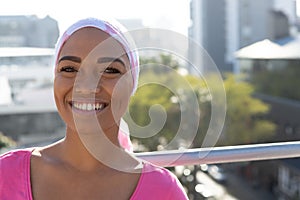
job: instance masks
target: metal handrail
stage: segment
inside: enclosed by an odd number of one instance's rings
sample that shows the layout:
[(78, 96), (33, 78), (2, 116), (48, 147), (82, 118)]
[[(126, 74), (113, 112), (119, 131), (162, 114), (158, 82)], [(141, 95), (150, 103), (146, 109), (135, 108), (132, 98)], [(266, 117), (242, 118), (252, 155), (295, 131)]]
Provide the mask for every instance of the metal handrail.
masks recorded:
[(214, 147), (202, 148), (179, 150), (161, 151), (153, 152), (135, 153), (134, 155), (141, 159), (148, 161), (159, 166), (166, 167), (176, 166), (183, 165), (190, 165), (218, 163), (228, 163), (237, 162), (252, 161), (265, 160), (276, 159), (291, 158), (300, 157), (300, 140), (295, 142), (289, 142), (267, 143), (263, 144), (241, 145), (234, 146)]

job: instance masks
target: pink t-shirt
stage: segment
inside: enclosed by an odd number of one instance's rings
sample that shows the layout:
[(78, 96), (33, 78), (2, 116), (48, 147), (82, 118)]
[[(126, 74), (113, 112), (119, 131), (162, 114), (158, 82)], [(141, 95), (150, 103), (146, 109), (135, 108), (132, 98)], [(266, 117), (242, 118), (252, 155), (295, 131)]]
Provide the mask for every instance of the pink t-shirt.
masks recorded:
[[(23, 149), (21, 150), (16, 150), (8, 152), (0, 156), (0, 200), (32, 200), (32, 194), (30, 180), (30, 157), (33, 149)], [(184, 200), (188, 199), (182, 186), (176, 176), (166, 169), (159, 167), (153, 165), (148, 163), (145, 163), (136, 189), (130, 199), (131, 200)]]

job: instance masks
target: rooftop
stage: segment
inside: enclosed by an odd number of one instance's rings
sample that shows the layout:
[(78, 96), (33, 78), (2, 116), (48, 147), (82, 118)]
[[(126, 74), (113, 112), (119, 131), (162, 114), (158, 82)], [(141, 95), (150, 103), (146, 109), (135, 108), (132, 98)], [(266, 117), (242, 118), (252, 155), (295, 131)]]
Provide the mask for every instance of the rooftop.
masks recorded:
[(235, 53), (235, 56), (239, 59), (293, 59), (300, 59), (300, 36), (296, 36), (298, 37), (291, 38), (291, 37), (282, 39), (277, 41), (272, 41), (268, 39), (263, 40), (242, 48)]

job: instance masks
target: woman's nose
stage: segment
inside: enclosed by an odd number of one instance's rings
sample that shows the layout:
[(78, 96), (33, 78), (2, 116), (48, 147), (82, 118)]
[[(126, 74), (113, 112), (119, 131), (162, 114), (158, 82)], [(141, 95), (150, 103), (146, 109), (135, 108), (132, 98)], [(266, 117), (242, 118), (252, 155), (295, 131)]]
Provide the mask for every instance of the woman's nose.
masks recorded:
[(95, 78), (93, 75), (88, 76), (84, 76), (80, 75), (76, 77), (76, 80), (74, 84), (74, 91), (77, 93), (88, 94), (95, 93), (99, 93), (100, 91), (100, 83), (99, 85), (100, 79)]

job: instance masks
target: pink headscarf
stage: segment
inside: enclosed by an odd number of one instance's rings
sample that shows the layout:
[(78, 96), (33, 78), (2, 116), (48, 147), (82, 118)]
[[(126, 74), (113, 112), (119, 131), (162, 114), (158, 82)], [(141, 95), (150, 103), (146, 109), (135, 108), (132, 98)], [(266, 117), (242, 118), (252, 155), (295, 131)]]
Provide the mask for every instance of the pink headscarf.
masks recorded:
[[(139, 58), (137, 50), (134, 50), (134, 45), (131, 39), (128, 34), (124, 34), (128, 31), (119, 23), (113, 19), (106, 20), (102, 20), (94, 18), (83, 19), (78, 21), (69, 27), (58, 40), (56, 47), (54, 60), (55, 62), (55, 69), (58, 61), (58, 57), (62, 48), (65, 43), (70, 37), (73, 34), (78, 30), (87, 27), (93, 27), (105, 32), (111, 36), (119, 42), (123, 47), (129, 59), (131, 71), (133, 82), (133, 89), (132, 94), (134, 94), (137, 88), (139, 73)], [(128, 127), (125, 121), (121, 118), (120, 130), (119, 128), (118, 139), (121, 147), (128, 151), (132, 152), (133, 148), (132, 144), (130, 140), (129, 131)], [(56, 68), (55, 71), (56, 73)]]

